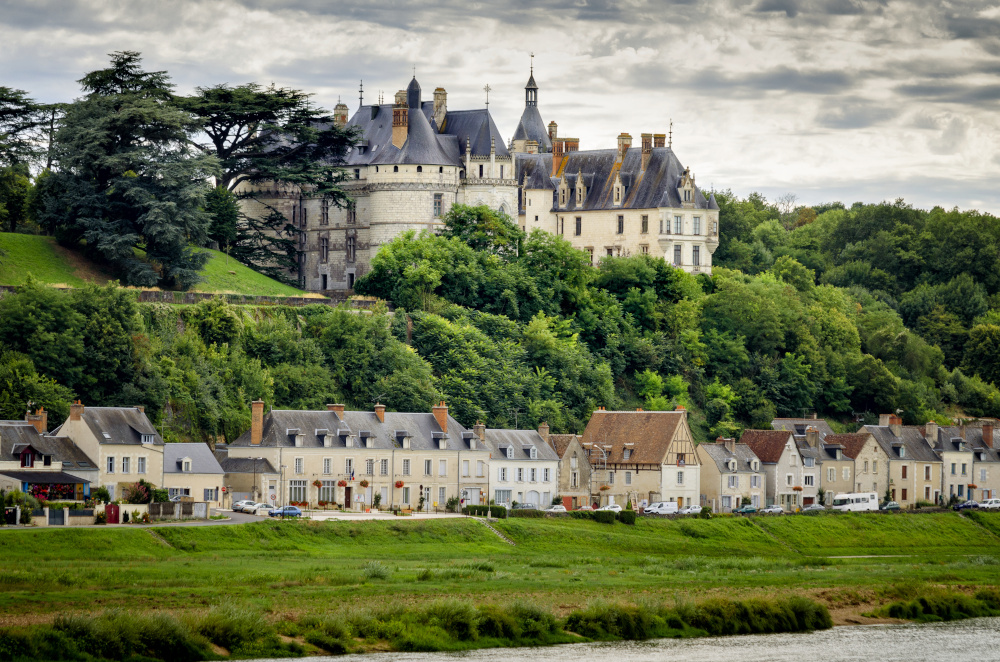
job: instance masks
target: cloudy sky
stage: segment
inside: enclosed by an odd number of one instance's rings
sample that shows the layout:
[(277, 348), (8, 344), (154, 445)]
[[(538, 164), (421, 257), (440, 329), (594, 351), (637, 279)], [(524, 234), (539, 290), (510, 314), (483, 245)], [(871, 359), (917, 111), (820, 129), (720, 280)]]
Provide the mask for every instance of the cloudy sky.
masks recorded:
[(382, 90), (387, 99), (408, 83), (413, 67), (426, 95), (438, 85), (447, 88), (450, 108), (482, 107), (485, 84), (491, 85), (490, 107), (503, 134), (511, 136), (522, 109), (530, 52), (534, 52), (541, 116), (558, 122), (561, 134), (580, 137), (582, 149), (613, 146), (618, 133), (666, 132), (672, 118), (674, 149), (704, 188), (730, 188), (740, 195), (756, 190), (772, 198), (793, 192), (801, 203), (877, 201), (903, 197), (914, 205), (974, 208), (1000, 215), (1000, 112), (1000, 7), (994, 2), (863, 0), (496, 0), (488, 3), (463, 0), (175, 0), (156, 2), (81, 0), (0, 0), (0, 85), (24, 89), (43, 102), (69, 100), (78, 94), (77, 78), (106, 64), (108, 51), (141, 50), (149, 69), (168, 69), (181, 92), (218, 83), (269, 82), (309, 90), (328, 108), (342, 98), (354, 112), (358, 104), (358, 81), (364, 78), (365, 98), (371, 102)]

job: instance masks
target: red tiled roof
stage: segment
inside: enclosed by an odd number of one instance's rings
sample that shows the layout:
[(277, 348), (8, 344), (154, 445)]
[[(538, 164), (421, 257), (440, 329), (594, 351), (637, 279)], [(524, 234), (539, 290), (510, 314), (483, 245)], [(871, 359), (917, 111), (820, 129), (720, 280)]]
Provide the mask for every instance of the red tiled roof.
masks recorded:
[(777, 463), (789, 439), (794, 439), (792, 432), (783, 430), (745, 430), (740, 439), (740, 443), (747, 444), (763, 463)]
[(549, 434), (548, 439), (549, 443), (561, 459), (570, 444), (578, 436), (574, 434)]
[(863, 433), (855, 433), (827, 435), (825, 439), (825, 444), (838, 444), (843, 446), (843, 456), (855, 459), (871, 436), (869, 433), (861, 432)]
[[(665, 463), (669, 446), (686, 415), (686, 411), (612, 411), (598, 410), (593, 413), (581, 439), (586, 450), (589, 443), (599, 446), (609, 445), (608, 454), (608, 463), (624, 463), (624, 448), (631, 449), (628, 464), (660, 464)], [(597, 453), (591, 456), (591, 462), (601, 454)]]

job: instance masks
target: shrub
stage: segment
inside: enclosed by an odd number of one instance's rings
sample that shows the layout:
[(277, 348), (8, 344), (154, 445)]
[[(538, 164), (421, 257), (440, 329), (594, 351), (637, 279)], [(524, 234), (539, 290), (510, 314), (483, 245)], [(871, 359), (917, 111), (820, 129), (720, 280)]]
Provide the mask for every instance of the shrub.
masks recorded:
[(948, 621), (969, 618), (996, 616), (1000, 615), (1000, 592), (994, 589), (981, 589), (973, 597), (960, 593), (936, 592), (911, 600), (892, 603), (882, 610), (889, 617), (926, 622), (931, 621)]
[(511, 510), (511, 517), (532, 518), (541, 518), (545, 517), (544, 511), (538, 510), (518, 509), (520, 510)]
[(305, 641), (333, 655), (342, 655), (348, 652), (347, 646), (341, 641), (323, 632), (311, 631), (306, 633), (304, 637)]
[(32, 519), (31, 510), (27, 507), (22, 507), (20, 514), (20, 524), (25, 525), (31, 524)]
[(379, 561), (368, 561), (363, 567), (363, 575), (366, 580), (379, 579), (388, 579), (392, 573), (389, 567)]
[(616, 518), (616, 514), (612, 511), (602, 511), (598, 510), (592, 512), (592, 518), (598, 522), (609, 524), (613, 524)]
[(258, 612), (226, 606), (213, 608), (195, 624), (195, 630), (214, 643), (231, 651), (252, 643), (259, 636), (273, 631), (270, 625)]
[(488, 509), (489, 515), (494, 518), (503, 518), (507, 517), (508, 512), (506, 507), (502, 506), (489, 506)]
[(593, 520), (595, 511), (587, 510), (578, 510), (574, 511), (569, 511), (569, 514), (572, 518), (577, 519)]
[(501, 639), (516, 640), (521, 637), (522, 629), (514, 615), (495, 605), (483, 605), (478, 608), (478, 628), (481, 636)]
[(598, 604), (581, 611), (573, 611), (567, 619), (566, 626), (568, 630), (588, 638), (602, 640), (626, 639), (628, 640), (647, 639), (655, 634), (654, 629), (655, 624), (652, 614), (635, 606), (607, 604)]
[(107, 488), (103, 486), (101, 486), (91, 490), (91, 497), (105, 504), (109, 503), (111, 500), (110, 494)]
[(94, 617), (88, 615), (70, 616), (58, 616), (51, 627), (74, 642), (80, 650), (95, 658), (111, 660), (144, 659), (176, 660), (180, 662), (192, 662), (209, 658), (213, 655), (207, 642), (203, 637), (183, 626), (176, 618), (167, 614), (141, 615), (120, 611), (109, 611)]
[(456, 601), (448, 601), (431, 605), (426, 611), (426, 622), (433, 626), (436, 625), (458, 641), (475, 641), (479, 635), (477, 627), (477, 616), (476, 611), (470, 604)]
[(107, 524), (107, 516), (106, 512), (97, 512), (94, 517), (94, 524), (103, 525)]
[(632, 510), (628, 509), (621, 512), (617, 514), (617, 519), (624, 524), (631, 525), (635, 524), (637, 518), (637, 514)]

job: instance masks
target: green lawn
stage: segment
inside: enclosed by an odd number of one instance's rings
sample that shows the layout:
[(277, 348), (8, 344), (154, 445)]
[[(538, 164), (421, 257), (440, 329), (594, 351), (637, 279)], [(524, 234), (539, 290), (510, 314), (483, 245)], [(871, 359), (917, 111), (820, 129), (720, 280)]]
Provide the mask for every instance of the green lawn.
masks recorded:
[[(37, 280), (43, 283), (79, 287), (86, 281), (106, 282), (111, 279), (99, 266), (87, 260), (81, 253), (58, 246), (53, 238), (34, 235), (0, 233), (0, 285), (19, 285), (29, 273)], [(226, 256), (223, 252), (207, 249), (200, 249), (211, 255), (201, 273), (204, 280), (192, 289), (198, 292), (227, 293), (260, 296), (305, 296), (304, 292), (264, 276)], [(137, 250), (137, 255), (142, 256), (142, 252)]]
[(0, 233), (0, 280), (0, 285), (17, 285), (22, 283), (28, 274), (43, 283), (62, 284), (69, 286), (82, 286), (85, 280), (79, 276), (77, 270), (60, 250), (53, 238), (40, 236), (10, 233)]
[[(712, 596), (741, 597), (807, 594), (836, 605), (841, 601), (885, 602), (922, 586), (998, 585), (1000, 538), (983, 527), (952, 512), (934, 515), (738, 518), (639, 521), (634, 527), (568, 519), (515, 519), (495, 524), (518, 545), (508, 546), (479, 522), (466, 519), (347, 522), (265, 522), (235, 526), (23, 531), (0, 531), (0, 554), (5, 572), (0, 573), (0, 615), (50, 615), (63, 611), (144, 605), (184, 612), (223, 604), (254, 609), (282, 618), (379, 605), (419, 606), (451, 596), (478, 603), (526, 600), (560, 613), (608, 598), (627, 602), (697, 600)], [(372, 560), (386, 565), (390, 575), (383, 579), (366, 578), (365, 565)], [(828, 556), (903, 553), (904, 557), (832, 559)]]

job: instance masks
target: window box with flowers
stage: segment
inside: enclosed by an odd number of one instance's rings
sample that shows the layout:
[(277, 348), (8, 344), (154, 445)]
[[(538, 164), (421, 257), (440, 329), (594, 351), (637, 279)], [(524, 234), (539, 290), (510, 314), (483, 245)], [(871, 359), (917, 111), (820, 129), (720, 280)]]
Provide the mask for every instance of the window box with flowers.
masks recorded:
[(340, 480), (337, 482), (337, 486), (340, 487), (346, 487), (347, 485), (347, 481), (345, 480)]
[(601, 485), (599, 489), (601, 491), (608, 491), (612, 488), (608, 485)]
[(969, 484), (966, 486), (970, 489), (977, 489), (978, 486), (975, 484)]
[(323, 487), (322, 481), (318, 479), (312, 482), (312, 485), (318, 489)]
[(793, 492), (794, 491), (800, 492), (803, 491), (803, 487), (801, 486), (796, 486), (792, 487)]

